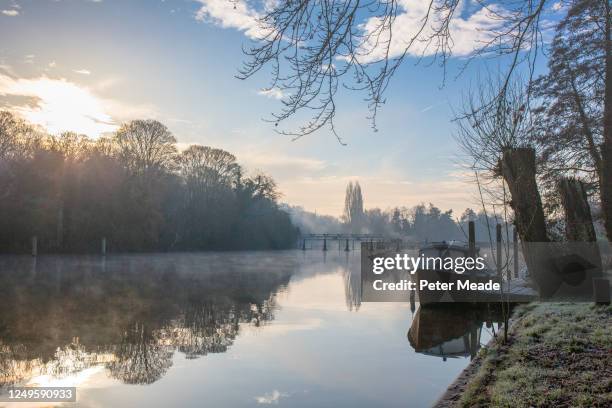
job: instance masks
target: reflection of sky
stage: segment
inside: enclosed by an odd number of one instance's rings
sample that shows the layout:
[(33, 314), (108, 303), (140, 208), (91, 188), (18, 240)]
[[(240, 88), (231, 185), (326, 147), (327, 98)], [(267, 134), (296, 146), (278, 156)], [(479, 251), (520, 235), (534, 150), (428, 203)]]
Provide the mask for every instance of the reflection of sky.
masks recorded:
[[(273, 321), (260, 328), (242, 324), (238, 337), (226, 353), (208, 355), (189, 361), (180, 353), (175, 353), (173, 367), (159, 380), (149, 386), (128, 386), (113, 381), (108, 387), (82, 388), (78, 390), (79, 400), (86, 406), (207, 406), (240, 407), (272, 404), (282, 406), (426, 406), (432, 403), (467, 363), (468, 359), (452, 359), (448, 361), (415, 353), (408, 342), (406, 334), (411, 324), (411, 313), (407, 304), (362, 304), (358, 312), (347, 311), (343, 273), (345, 266), (344, 255), (329, 254), (325, 264), (320, 263), (321, 253), (312, 251), (278, 299), (279, 308)], [(350, 257), (356, 261), (357, 253)]]

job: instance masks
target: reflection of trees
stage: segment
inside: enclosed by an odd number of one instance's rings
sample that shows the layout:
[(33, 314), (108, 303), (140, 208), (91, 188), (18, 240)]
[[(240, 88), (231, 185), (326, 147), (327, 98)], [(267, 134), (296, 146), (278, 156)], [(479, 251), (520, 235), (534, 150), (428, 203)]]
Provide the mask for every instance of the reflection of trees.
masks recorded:
[[(15, 383), (21, 379), (21, 376), (19, 375), (17, 354), (14, 349), (9, 346), (4, 344), (0, 340), (0, 389), (4, 386), (11, 385)], [(24, 348), (22, 346), (18, 348)]]
[[(23, 258), (0, 258), (0, 271), (8, 270), (12, 273), (0, 273), (0, 386), (15, 383), (43, 374), (62, 377), (76, 373), (93, 366), (105, 366), (113, 377), (130, 384), (149, 384), (161, 378), (171, 366), (174, 349), (190, 358), (227, 351), (237, 337), (241, 324), (260, 326), (273, 319), (276, 308), (276, 292), (288, 283), (292, 271), (290, 263), (276, 270), (268, 259), (270, 270), (248, 269), (249, 264), (225, 265), (226, 258), (214, 259), (202, 269), (198, 270), (197, 258), (183, 258), (178, 263), (174, 257), (143, 257), (133, 256), (101, 263), (83, 258), (41, 258), (34, 267), (36, 273), (31, 274), (32, 264)], [(266, 260), (250, 260), (255, 265)]]
[(189, 358), (195, 358), (212, 353), (221, 353), (226, 351), (233, 343), (239, 331), (240, 324), (247, 323), (257, 327), (273, 319), (273, 312), (276, 305), (274, 296), (260, 304), (245, 303), (241, 304), (218, 300), (214, 302), (209, 301), (191, 305), (186, 310), (182, 321), (163, 330), (164, 337)]
[(161, 343), (153, 336), (153, 332), (149, 330), (142, 324), (136, 323), (126, 330), (124, 334), (121, 342), (114, 350), (115, 359), (107, 364), (110, 373), (113, 378), (119, 379), (128, 384), (150, 384), (161, 378), (172, 365), (172, 357), (173, 353), (171, 348)]
[(359, 269), (355, 268), (351, 268), (348, 264), (346, 268), (342, 268), (342, 274), (344, 282), (345, 290), (345, 298), (347, 307), (350, 311), (354, 310), (358, 311), (361, 305), (361, 280)]

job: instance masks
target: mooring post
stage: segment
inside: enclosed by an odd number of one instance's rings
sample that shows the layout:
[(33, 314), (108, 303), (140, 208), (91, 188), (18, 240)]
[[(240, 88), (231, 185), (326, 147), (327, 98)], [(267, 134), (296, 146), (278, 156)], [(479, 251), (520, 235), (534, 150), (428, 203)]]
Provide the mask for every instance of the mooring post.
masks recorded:
[(323, 251), (327, 251), (327, 244), (326, 237), (324, 237), (323, 244)]
[(104, 236), (101, 240), (101, 254), (102, 256), (106, 256), (106, 252), (107, 248), (106, 243), (106, 239)]
[(475, 225), (474, 221), (469, 221), (468, 224), (468, 237), (469, 251), (470, 257), (475, 257), (476, 250), (476, 246), (475, 244), (476, 240), (475, 235)]
[(37, 249), (37, 236), (33, 236), (31, 239), (31, 255), (36, 258), (38, 250)]
[(600, 305), (610, 305), (611, 298), (610, 291), (610, 284), (608, 279), (602, 278), (593, 278), (593, 295), (595, 304)]
[(514, 277), (518, 279), (519, 277), (519, 267), (518, 246), (518, 234), (515, 226), (513, 230), (513, 261)]
[(306, 249), (306, 241), (305, 237), (302, 241), (302, 250), (305, 251)]
[(350, 251), (349, 246), (349, 239), (347, 238), (346, 240), (345, 249), (344, 249), (346, 252)]
[(502, 278), (502, 228), (501, 224), (497, 224), (496, 227), (496, 235), (497, 249), (496, 253), (497, 263), (497, 268), (498, 276)]

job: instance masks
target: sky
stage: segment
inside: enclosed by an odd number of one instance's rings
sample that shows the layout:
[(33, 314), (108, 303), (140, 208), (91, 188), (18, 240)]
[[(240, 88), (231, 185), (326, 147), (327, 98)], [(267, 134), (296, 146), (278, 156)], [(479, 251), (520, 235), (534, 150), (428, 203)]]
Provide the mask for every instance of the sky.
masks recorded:
[[(466, 207), (479, 208), (475, 187), (464, 169), (464, 159), (453, 137), (453, 118), (466, 94), (484, 73), (499, 72), (500, 63), (490, 59), (472, 62), (465, 72), (458, 74), (475, 42), (483, 39), (483, 29), (496, 24), (482, 9), (467, 1), (451, 28), (455, 34), (455, 56), (448, 63), (445, 82), (442, 69), (427, 57), (417, 64), (417, 56), (410, 56), (395, 76), (386, 95), (387, 102), (377, 118), (378, 132), (371, 131), (365, 94), (343, 92), (338, 98), (337, 130), (346, 143), (345, 147), (326, 129), (295, 141), (274, 131), (274, 125), (264, 120), (280, 110), (279, 92), (262, 92), (270, 80), (265, 72), (246, 81), (234, 78), (245, 58), (241, 50), (257, 35), (255, 4), (241, 0), (144, 0), (122, 1), (100, 0), (0, 0), (0, 109), (8, 109), (54, 133), (70, 130), (96, 137), (114, 130), (123, 122), (135, 119), (154, 118), (164, 123), (174, 134), (182, 148), (195, 143), (221, 148), (235, 154), (248, 171), (265, 171), (277, 181), (284, 202), (322, 214), (341, 215), (347, 182), (357, 180), (361, 183), (365, 208), (407, 206), (431, 202), (443, 209), (453, 209), (457, 217)], [(400, 0), (404, 8), (392, 51), (399, 52), (402, 39), (410, 35), (422, 13), (424, 0)], [(290, 128), (300, 124), (297, 118), (286, 124)]]

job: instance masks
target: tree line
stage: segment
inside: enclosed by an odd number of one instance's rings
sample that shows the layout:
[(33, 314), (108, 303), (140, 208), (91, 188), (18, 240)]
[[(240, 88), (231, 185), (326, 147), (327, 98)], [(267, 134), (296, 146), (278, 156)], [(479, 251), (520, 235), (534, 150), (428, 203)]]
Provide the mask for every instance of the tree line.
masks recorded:
[(70, 132), (54, 135), (47, 134), (6, 111), (0, 111), (0, 252), (20, 252), (28, 249), (31, 237), (36, 236), (42, 251), (88, 251), (97, 250), (103, 237), (107, 239), (109, 250), (120, 251), (239, 249), (271, 249), (293, 247), (298, 233), (287, 213), (279, 209), (277, 202), (279, 193), (273, 178), (261, 173), (248, 176), (233, 154), (215, 147), (192, 145), (179, 153), (174, 135), (160, 122), (153, 120), (135, 120), (121, 125), (114, 134), (96, 139)]
[(419, 242), (452, 240), (467, 241), (468, 225), (470, 221), (474, 221), (476, 237), (479, 242), (487, 242), (495, 239), (496, 225), (501, 224), (506, 225), (501, 214), (488, 214), (482, 211), (477, 212), (468, 207), (459, 217), (454, 215), (452, 209), (445, 211), (431, 203), (421, 203), (412, 207), (404, 206), (384, 209), (378, 208), (364, 208), (363, 191), (358, 181), (348, 183), (346, 190), (344, 212), (342, 216), (336, 217), (309, 212), (298, 206), (291, 206), (284, 204), (283, 207), (289, 214), (293, 223), (299, 228), (302, 233), (331, 234), (343, 233), (370, 234), (381, 235), (390, 239), (400, 239)]

